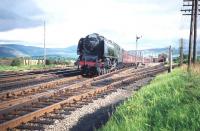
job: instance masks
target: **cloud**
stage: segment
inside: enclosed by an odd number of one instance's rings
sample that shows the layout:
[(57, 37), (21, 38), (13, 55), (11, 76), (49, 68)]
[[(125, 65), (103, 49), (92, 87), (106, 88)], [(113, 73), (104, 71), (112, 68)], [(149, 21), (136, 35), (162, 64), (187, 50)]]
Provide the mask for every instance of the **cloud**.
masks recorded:
[(41, 25), (43, 20), (41, 19), (43, 14), (43, 11), (39, 8), (37, 7), (36, 2), (35, 4), (33, 0), (1, 0), (0, 9), (0, 32), (6, 31), (18, 28), (26, 28), (35, 27)]
[[(139, 48), (148, 48), (165, 47), (173, 43), (180, 38), (180, 35), (188, 38), (189, 28), (189, 24), (186, 27), (185, 23), (189, 23), (187, 17), (184, 23), (180, 21), (183, 19), (180, 11), (182, 4), (182, 0), (168, 0), (164, 1), (158, 0), (137, 0), (139, 1), (131, 0), (60, 0), (34, 0), (34, 2), (30, 0), (20, 0), (16, 3), (17, 0), (2, 0), (5, 1), (0, 5), (0, 9), (4, 8), (4, 13), (3, 17), (0, 10), (0, 17), (5, 19), (0, 18), (0, 22), (6, 19), (5, 25), (8, 24), (11, 18), (15, 20), (14, 25), (10, 23), (6, 28), (10, 26), (11, 29), (15, 28), (17, 23), (17, 29), (4, 32), (0, 32), (0, 39), (25, 41), (29, 42), (27, 45), (31, 43), (40, 43), (42, 47), (43, 39), (43, 26), (37, 26), (43, 22), (40, 21), (43, 15), (45, 15), (46, 21), (46, 47), (64, 47), (77, 44), (80, 38), (94, 32), (98, 33), (115, 42), (125, 49), (135, 49), (135, 38), (136, 34), (144, 36), (139, 42), (140, 44)], [(184, 33), (180, 34), (180, 29), (184, 29)], [(7, 13), (11, 15), (4, 15)], [(5, 3), (9, 1), (9, 4)], [(32, 27), (34, 28), (27, 28)]]

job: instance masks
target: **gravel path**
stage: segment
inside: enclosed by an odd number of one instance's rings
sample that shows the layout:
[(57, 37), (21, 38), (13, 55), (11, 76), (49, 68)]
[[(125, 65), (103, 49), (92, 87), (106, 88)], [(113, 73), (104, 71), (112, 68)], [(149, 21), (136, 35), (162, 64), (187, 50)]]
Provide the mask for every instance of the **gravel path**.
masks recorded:
[(55, 124), (53, 125), (47, 126), (46, 125), (45, 130), (50, 131), (69, 131), (67, 130), (74, 131), (91, 131), (95, 128), (98, 128), (107, 121), (111, 113), (114, 112), (116, 105), (120, 104), (122, 102), (132, 95), (134, 91), (138, 89), (142, 86), (149, 83), (153, 78), (152, 77), (148, 77), (141, 80), (137, 81), (133, 84), (125, 86), (122, 88), (117, 90), (117, 92), (114, 92), (108, 95), (103, 98), (99, 98), (99, 99), (93, 101), (93, 103), (89, 103), (88, 105), (85, 105), (81, 108), (79, 108), (74, 111), (69, 115), (65, 116), (65, 119), (61, 120), (57, 120)]

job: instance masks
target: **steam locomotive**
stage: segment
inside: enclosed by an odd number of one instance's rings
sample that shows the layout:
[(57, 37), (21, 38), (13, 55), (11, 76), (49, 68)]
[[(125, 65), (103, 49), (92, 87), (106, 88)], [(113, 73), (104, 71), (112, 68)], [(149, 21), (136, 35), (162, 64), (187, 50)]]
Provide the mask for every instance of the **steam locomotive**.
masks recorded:
[(94, 33), (80, 39), (78, 45), (77, 52), (78, 56), (79, 54), (78, 63), (81, 69), (83, 75), (101, 75), (121, 67), (129, 65), (136, 65), (139, 63), (145, 63), (149, 62), (149, 59), (140, 57), (134, 57), (136, 56), (130, 54), (126, 51), (121, 48), (120, 47), (120, 46), (115, 43), (96, 33)]

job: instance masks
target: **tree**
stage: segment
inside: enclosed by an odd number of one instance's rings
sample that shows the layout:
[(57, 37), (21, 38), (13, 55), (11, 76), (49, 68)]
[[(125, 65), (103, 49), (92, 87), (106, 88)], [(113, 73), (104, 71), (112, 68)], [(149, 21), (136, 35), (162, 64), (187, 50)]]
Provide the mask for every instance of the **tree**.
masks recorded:
[(46, 60), (46, 65), (50, 65), (51, 63), (51, 61), (47, 59)]
[(12, 66), (20, 66), (21, 64), (21, 60), (18, 58), (16, 58), (12, 60), (11, 65)]

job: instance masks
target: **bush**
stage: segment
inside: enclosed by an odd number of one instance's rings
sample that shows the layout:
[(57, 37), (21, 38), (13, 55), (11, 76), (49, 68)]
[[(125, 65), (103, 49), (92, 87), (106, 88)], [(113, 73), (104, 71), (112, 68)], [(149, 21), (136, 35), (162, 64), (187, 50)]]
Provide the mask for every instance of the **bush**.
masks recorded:
[(21, 60), (17, 58), (15, 59), (13, 59), (11, 63), (11, 66), (20, 66), (21, 64)]
[(46, 61), (46, 65), (50, 65), (51, 63), (51, 61), (47, 59)]
[(70, 61), (66, 61), (65, 63), (66, 65), (70, 65), (72, 63)]

